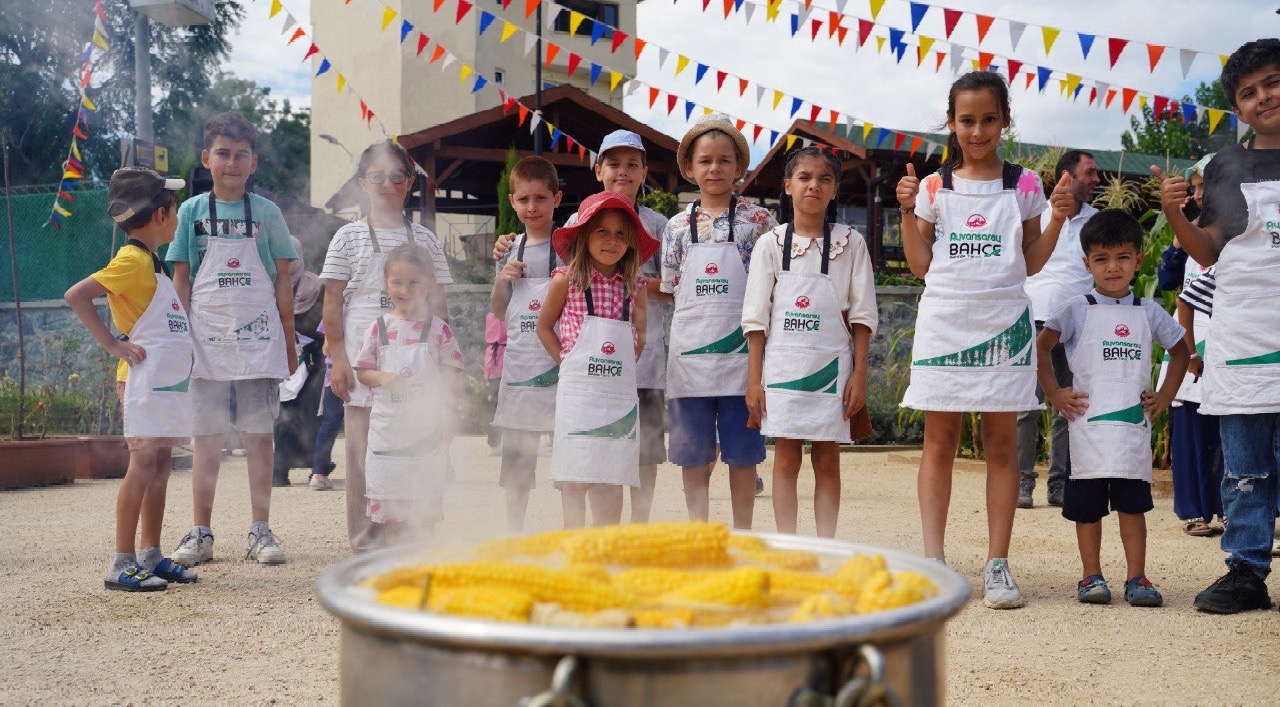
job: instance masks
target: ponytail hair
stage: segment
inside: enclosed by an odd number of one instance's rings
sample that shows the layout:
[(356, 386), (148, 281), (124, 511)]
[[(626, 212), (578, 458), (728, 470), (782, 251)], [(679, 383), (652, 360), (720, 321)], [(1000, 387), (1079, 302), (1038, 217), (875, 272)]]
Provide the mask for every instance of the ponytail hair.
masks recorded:
[[(965, 74), (955, 81), (950, 87), (946, 117), (947, 124), (955, 121), (956, 97), (958, 93), (967, 91), (990, 90), (999, 104), (1002, 118), (1007, 123), (1012, 123), (1008, 87), (1003, 77), (996, 73), (988, 71), (973, 71)], [(957, 169), (963, 165), (963, 155), (960, 143), (955, 132), (950, 130), (946, 142), (947, 158), (941, 166)]]
[[(806, 157), (815, 157), (823, 159), (829, 167), (837, 185), (837, 198), (841, 169), (841, 164), (838, 158), (831, 152), (815, 145), (811, 145), (794, 150), (789, 154), (784, 169), (784, 179), (791, 179), (799, 160)], [(779, 209), (778, 224), (790, 223), (794, 217), (794, 210), (792, 197), (786, 193), (785, 183), (779, 198)], [(828, 223), (835, 223), (837, 218), (836, 197), (828, 203), (824, 220)]]

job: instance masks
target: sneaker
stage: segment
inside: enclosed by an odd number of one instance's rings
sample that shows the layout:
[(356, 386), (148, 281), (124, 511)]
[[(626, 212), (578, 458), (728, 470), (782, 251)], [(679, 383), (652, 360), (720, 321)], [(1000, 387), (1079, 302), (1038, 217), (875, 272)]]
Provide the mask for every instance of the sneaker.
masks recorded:
[(488, 445), (488, 457), (502, 457), (502, 450), (501, 446), (493, 445)]
[(1063, 505), (1064, 493), (1063, 485), (1050, 485), (1048, 489), (1047, 501), (1050, 506), (1060, 507)]
[(763, 493), (764, 489), (764, 483), (762, 477), (757, 474), (755, 482), (755, 495), (759, 496)]
[(1196, 596), (1193, 604), (1199, 610), (1211, 613), (1232, 614), (1250, 610), (1269, 609), (1272, 605), (1263, 579), (1244, 563), (1237, 562), (1229, 565), (1229, 571)]
[(327, 474), (312, 474), (309, 484), (310, 490), (331, 490), (333, 486)]
[(1097, 604), (1110, 604), (1112, 597), (1108, 584), (1101, 574), (1095, 574), (1081, 580), (1077, 586), (1077, 600), (1082, 603)]
[(1161, 594), (1145, 576), (1141, 576), (1125, 581), (1125, 599), (1131, 606), (1140, 607), (1159, 607), (1163, 605), (1163, 599)]
[(181, 540), (178, 546), (170, 556), (173, 561), (188, 567), (194, 567), (213, 558), (213, 546), (214, 538), (212, 534), (204, 531), (197, 527), (193, 527)]
[(1006, 558), (996, 558), (989, 561), (984, 568), (983, 573), (985, 588), (984, 604), (989, 608), (996, 609), (1010, 609), (1023, 607), (1025, 602), (1018, 587), (1010, 574)]
[(1035, 487), (1035, 477), (1021, 477), (1019, 487), (1019, 494), (1016, 508), (1029, 509), (1033, 507), (1033, 499), (1032, 495)]
[(262, 564), (270, 565), (283, 564), (285, 560), (285, 556), (277, 538), (268, 527), (257, 533), (249, 532), (249, 544), (245, 559), (254, 560)]

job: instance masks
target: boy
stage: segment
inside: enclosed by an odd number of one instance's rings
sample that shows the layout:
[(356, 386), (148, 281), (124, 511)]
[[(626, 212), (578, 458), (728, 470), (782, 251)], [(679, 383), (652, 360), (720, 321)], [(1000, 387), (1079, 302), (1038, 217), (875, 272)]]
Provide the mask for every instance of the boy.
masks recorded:
[(491, 296), (491, 314), (504, 323), (506, 339), (494, 426), (501, 430), (501, 464), (500, 485), (506, 492), (507, 526), (510, 532), (520, 532), (523, 528), (530, 490), (535, 487), (538, 446), (542, 433), (553, 431), (558, 367), (546, 352), (535, 331), (541, 303), (545, 301), (553, 269), (562, 264), (551, 245), (554, 213), (562, 198), (557, 171), (550, 162), (540, 157), (526, 157), (515, 164), (511, 172), (509, 202), (526, 230), (517, 246), (498, 259), (498, 274)]
[[(1183, 328), (1155, 301), (1138, 298), (1128, 289), (1141, 262), (1144, 231), (1136, 219), (1121, 209), (1107, 209), (1096, 214), (1081, 229), (1080, 239), (1086, 267), (1096, 285), (1091, 293), (1070, 298), (1045, 322), (1037, 341), (1038, 377), (1047, 399), (1068, 418), (1072, 465), (1064, 488), (1063, 516), (1075, 523), (1084, 576), (1077, 586), (1077, 600), (1084, 603), (1109, 603), (1112, 597), (1099, 564), (1103, 519), (1109, 508), (1117, 512), (1128, 572), (1123, 595), (1131, 606), (1162, 606), (1162, 597), (1145, 575), (1146, 512), (1152, 510), (1150, 420), (1169, 407), (1190, 361)], [(1170, 352), (1171, 362), (1163, 384), (1157, 392), (1149, 392), (1153, 340)], [(1060, 342), (1064, 344), (1075, 387), (1059, 387), (1050, 360), (1050, 351)]]
[(1228, 520), (1221, 541), (1229, 571), (1195, 597), (1195, 607), (1206, 612), (1227, 614), (1272, 607), (1264, 581), (1270, 570), (1270, 553), (1280, 492), (1280, 330), (1277, 326), (1274, 305), (1280, 286), (1280, 109), (1280, 39), (1268, 38), (1248, 42), (1235, 51), (1222, 67), (1221, 83), (1235, 115), (1255, 132), (1250, 142), (1221, 150), (1205, 168), (1202, 210), (1197, 225), (1188, 220), (1181, 207), (1188, 197), (1188, 181), (1181, 176), (1167, 177), (1154, 165), (1151, 170), (1162, 180), (1162, 209), (1184, 250), (1201, 265), (1216, 265), (1212, 323), (1206, 344), (1201, 413), (1218, 416), (1224, 464), (1221, 499)]
[[(96, 341), (111, 354), (120, 358), (116, 377), (130, 461), (117, 496), (115, 554), (104, 579), (106, 589), (139, 592), (166, 590), (168, 582), (187, 583), (197, 581), (196, 573), (162, 556), (159, 546), (173, 445), (185, 443), (191, 432), (191, 402), (187, 391), (193, 358), (189, 324), (172, 283), (155, 251), (173, 240), (177, 224), (176, 191), (186, 186), (182, 179), (164, 179), (151, 170), (130, 168), (117, 170), (110, 180), (108, 214), (130, 238), (106, 267), (70, 288), (64, 297)], [(123, 336), (114, 338), (100, 318), (91, 300), (106, 295), (113, 323)], [(143, 551), (136, 555), (135, 535), (140, 521)]]
[(274, 422), (279, 410), (279, 381), (290, 376), (298, 364), (294, 340), (293, 295), (288, 277), (290, 262), (298, 258), (279, 207), (268, 200), (246, 191), (246, 182), (256, 168), (256, 129), (241, 114), (230, 112), (213, 115), (204, 126), (202, 164), (211, 171), (214, 185), (211, 193), (191, 197), (179, 209), (177, 234), (166, 258), (174, 265), (174, 280), (179, 296), (190, 311), (196, 363), (190, 390), (194, 409), (193, 498), (194, 524), (173, 554), (175, 560), (190, 567), (213, 558), (212, 510), (223, 444), (234, 426), (246, 448), (252, 515), (246, 558), (265, 564), (282, 564), (286, 557), (268, 524), (272, 483)]

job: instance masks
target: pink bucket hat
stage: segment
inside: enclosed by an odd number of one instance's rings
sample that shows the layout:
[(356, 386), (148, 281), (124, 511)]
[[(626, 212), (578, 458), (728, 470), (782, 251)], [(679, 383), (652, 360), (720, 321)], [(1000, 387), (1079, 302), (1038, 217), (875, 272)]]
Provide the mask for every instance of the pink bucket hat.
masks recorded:
[(563, 262), (568, 262), (570, 254), (570, 246), (579, 235), (581, 230), (596, 214), (605, 209), (620, 209), (632, 224), (636, 232), (638, 248), (641, 263), (647, 262), (660, 247), (659, 241), (647, 231), (638, 216), (631, 201), (623, 195), (615, 192), (603, 191), (584, 199), (580, 204), (575, 225), (556, 229), (553, 235), (553, 246)]

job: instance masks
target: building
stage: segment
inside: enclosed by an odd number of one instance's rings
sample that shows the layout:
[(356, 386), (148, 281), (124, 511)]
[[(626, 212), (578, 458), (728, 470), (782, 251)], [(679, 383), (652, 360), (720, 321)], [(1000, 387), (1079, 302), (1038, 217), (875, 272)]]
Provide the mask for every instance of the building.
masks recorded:
[[(501, 105), (496, 91), (471, 92), (471, 82), (459, 83), (456, 72), (441, 71), (440, 64), (428, 65), (431, 49), (418, 56), (416, 41), (397, 42), (399, 34), (394, 26), (383, 32), (381, 16), (341, 2), (312, 3), (311, 14), (315, 41), (393, 136), (408, 135)], [(440, 46), (480, 74), (517, 97), (535, 93), (535, 61), (532, 53), (526, 54), (526, 32), (517, 32), (504, 43), (501, 39), (504, 21), (536, 33), (538, 12), (526, 19), (523, 1), (483, 0), (475, 0), (473, 9), (457, 24), (450, 5), (435, 13), (431, 0), (387, 0), (387, 6)], [(622, 91), (610, 93), (607, 79), (591, 86), (589, 66), (593, 62), (628, 75), (635, 75), (636, 61), (633, 52), (613, 51), (610, 33), (592, 43), (591, 23), (583, 22), (571, 36), (569, 9), (633, 36), (636, 30), (636, 2), (596, 2), (588, 0), (558, 0), (541, 4), (545, 38), (563, 48), (543, 72), (544, 87), (572, 85), (614, 108), (622, 108)], [(334, 91), (334, 76), (327, 73), (313, 79), (311, 145), (311, 204), (326, 206), (354, 173), (356, 155), (381, 133), (366, 126), (352, 97)], [(478, 30), (482, 9), (497, 18), (482, 36)], [(583, 58), (572, 77), (567, 72), (570, 52)]]

